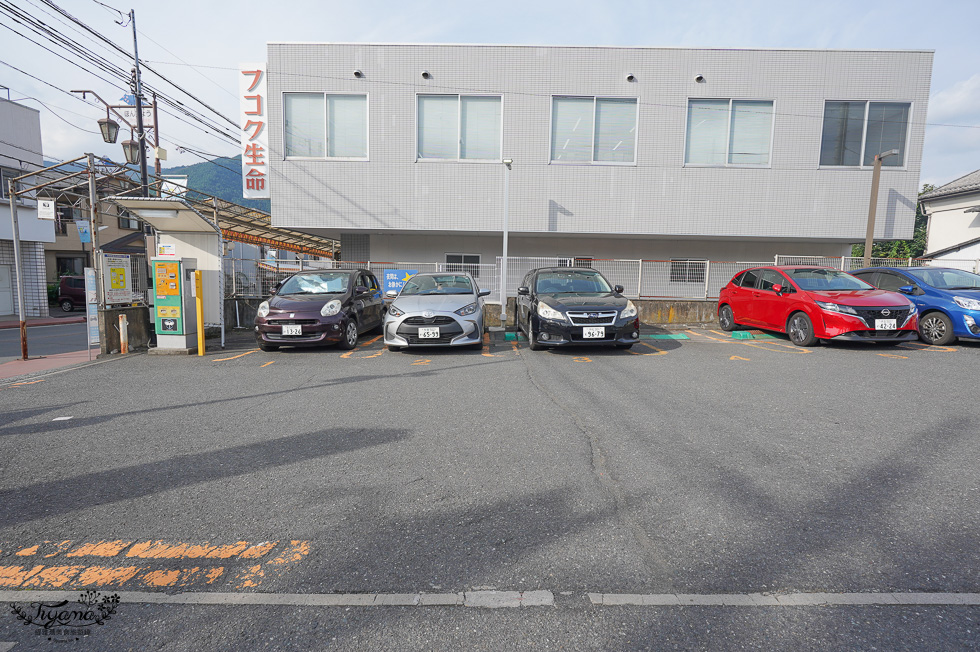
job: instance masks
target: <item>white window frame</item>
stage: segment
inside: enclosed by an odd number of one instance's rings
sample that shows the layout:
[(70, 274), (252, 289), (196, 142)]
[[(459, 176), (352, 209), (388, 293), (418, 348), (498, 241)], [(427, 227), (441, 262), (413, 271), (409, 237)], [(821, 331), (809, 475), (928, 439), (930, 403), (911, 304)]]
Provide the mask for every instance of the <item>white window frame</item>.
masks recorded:
[(912, 124), (915, 105), (911, 100), (877, 99), (870, 100), (844, 99), (825, 99), (821, 116), (820, 142), (822, 143), (823, 135), (823, 121), (826, 114), (826, 103), (831, 102), (864, 102), (864, 114), (862, 131), (861, 150), (859, 158), (860, 165), (830, 165), (820, 164), (820, 148), (818, 147), (817, 157), (818, 169), (873, 170), (874, 166), (863, 164), (867, 142), (868, 117), (871, 103), (908, 104), (909, 108), (908, 120), (906, 126), (904, 159), (901, 166), (881, 166), (886, 170), (908, 171), (908, 159)]
[[(637, 167), (638, 149), (639, 115), (639, 99), (633, 96), (552, 94), (549, 109), (549, 134), (547, 155), (550, 165), (575, 165), (584, 166), (588, 165)], [(636, 108), (634, 126), (633, 161), (629, 162), (611, 161), (598, 161), (594, 159), (595, 154), (596, 104), (597, 100), (634, 100)], [(555, 160), (551, 158), (553, 147), (552, 143), (554, 124), (554, 102), (556, 98), (563, 99), (589, 99), (593, 100), (590, 147), (591, 161), (567, 161)]]
[[(736, 168), (759, 169), (772, 169), (772, 163), (775, 132), (776, 100), (772, 98), (728, 97), (687, 97), (684, 127), (684, 160), (683, 167), (698, 168)], [(770, 128), (769, 153), (767, 164), (727, 163), (730, 155), (732, 106), (735, 101), (772, 102), (772, 112)], [(689, 134), (689, 119), (691, 107), (691, 101), (723, 101), (728, 100), (726, 147), (724, 164), (700, 164), (687, 162), (687, 146)]]
[[(282, 146), (283, 160), (290, 161), (338, 161), (365, 162), (370, 161), (370, 94), (366, 92), (336, 92), (291, 90), (281, 92), (280, 110), (282, 118)], [(324, 157), (286, 156), (285, 111), (285, 96), (289, 94), (321, 94), (324, 98), (323, 131), (324, 137)], [(365, 134), (366, 140), (365, 157), (333, 157), (326, 154), (329, 150), (328, 139), (328, 118), (327, 100), (329, 96), (361, 96), (365, 98)]]
[[(503, 135), (504, 101), (502, 94), (492, 93), (416, 93), (415, 99), (414, 142), (416, 162), (435, 163), (453, 163), (476, 164), (499, 163), (503, 160)], [(457, 143), (456, 158), (425, 158), (420, 156), (419, 149), (419, 99), (423, 96), (455, 96), (457, 100)], [(461, 158), (462, 138), (462, 97), (494, 97), (500, 99), (500, 116), (498, 148), (500, 156), (490, 159)]]

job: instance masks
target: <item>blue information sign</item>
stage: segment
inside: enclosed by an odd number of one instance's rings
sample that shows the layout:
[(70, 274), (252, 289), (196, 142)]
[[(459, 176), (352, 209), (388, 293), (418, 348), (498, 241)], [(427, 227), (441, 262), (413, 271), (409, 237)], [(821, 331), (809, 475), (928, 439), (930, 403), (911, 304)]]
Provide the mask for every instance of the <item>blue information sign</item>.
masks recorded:
[(91, 237), (90, 222), (86, 221), (76, 221), (75, 224), (77, 228), (81, 244), (82, 243), (91, 243)]
[(389, 269), (384, 271), (383, 288), (385, 293), (391, 290), (400, 291), (404, 286), (405, 282), (419, 272), (416, 270), (401, 270)]

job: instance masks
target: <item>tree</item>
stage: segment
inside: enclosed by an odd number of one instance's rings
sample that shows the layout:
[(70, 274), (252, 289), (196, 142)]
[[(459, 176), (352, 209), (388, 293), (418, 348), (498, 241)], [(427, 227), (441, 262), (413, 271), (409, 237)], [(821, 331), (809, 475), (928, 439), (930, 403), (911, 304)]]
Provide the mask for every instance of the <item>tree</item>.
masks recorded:
[[(913, 238), (909, 240), (891, 241), (874, 241), (872, 248), (872, 258), (919, 258), (925, 253), (927, 236), (928, 218), (922, 210), (921, 203), (917, 203), (914, 223)], [(864, 257), (864, 243), (852, 245), (852, 257)], [(930, 184), (924, 184), (918, 196), (931, 191), (935, 188)]]

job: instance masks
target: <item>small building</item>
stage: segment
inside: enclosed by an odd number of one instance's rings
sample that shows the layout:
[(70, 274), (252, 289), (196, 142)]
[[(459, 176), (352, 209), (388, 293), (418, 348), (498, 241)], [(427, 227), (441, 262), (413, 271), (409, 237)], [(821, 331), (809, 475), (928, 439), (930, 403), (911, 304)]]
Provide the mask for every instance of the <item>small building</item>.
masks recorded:
[(919, 199), (929, 220), (926, 252), (923, 257), (939, 260), (960, 261), (980, 261), (980, 169), (949, 183), (923, 194)]
[(273, 224), (340, 240), (346, 261), (410, 261), (473, 264), (494, 262), (502, 253), (502, 235), (507, 218), (510, 256), (543, 256), (575, 259), (771, 260), (775, 254), (842, 256), (864, 238), (875, 154), (898, 151), (882, 161), (875, 239), (906, 239), (912, 236), (933, 57), (932, 51), (864, 51), (308, 43), (268, 44), (268, 161)]
[[(18, 312), (17, 283), (15, 269), (15, 260), (8, 180), (26, 174), (43, 166), (43, 160), (39, 111), (5, 99), (0, 99), (0, 315), (12, 315)], [(55, 242), (53, 221), (38, 219), (36, 201), (20, 197), (16, 202), (26, 317), (44, 317), (49, 315), (46, 280), (44, 244)]]

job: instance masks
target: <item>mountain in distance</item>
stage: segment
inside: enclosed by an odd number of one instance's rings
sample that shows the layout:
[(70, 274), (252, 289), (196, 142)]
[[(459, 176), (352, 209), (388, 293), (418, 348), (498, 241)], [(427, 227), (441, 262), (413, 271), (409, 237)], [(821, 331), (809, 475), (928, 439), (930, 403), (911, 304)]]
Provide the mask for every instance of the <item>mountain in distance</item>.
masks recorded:
[(163, 168), (162, 172), (164, 176), (188, 176), (188, 187), (236, 204), (264, 211), (270, 213), (270, 199), (243, 199), (242, 192), (241, 155), (233, 158), (223, 157), (191, 165), (168, 168)]

